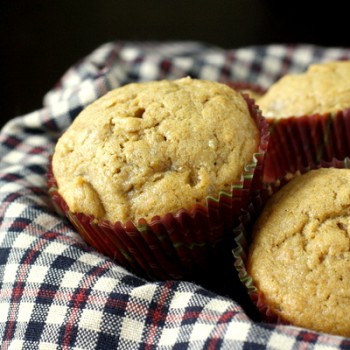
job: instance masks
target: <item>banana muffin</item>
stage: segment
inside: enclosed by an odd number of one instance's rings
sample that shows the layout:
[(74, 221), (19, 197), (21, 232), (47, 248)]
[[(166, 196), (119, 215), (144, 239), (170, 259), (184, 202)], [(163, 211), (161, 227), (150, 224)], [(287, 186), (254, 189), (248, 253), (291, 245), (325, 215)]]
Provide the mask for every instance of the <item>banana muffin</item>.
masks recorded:
[(268, 125), (253, 101), (225, 84), (188, 77), (172, 81), (166, 80), (129, 84), (111, 91), (84, 109), (57, 142), (48, 175), (49, 191), (59, 210), (64, 213), (82, 236), (89, 244), (125, 267), (152, 279), (188, 279), (200, 283), (209, 279), (209, 270), (214, 262), (224, 270), (227, 257), (231, 256), (230, 248), (225, 242), (234, 222), (250, 196), (262, 187), (263, 164), (268, 142)]
[(293, 173), (308, 166), (318, 165), (323, 160), (330, 162), (334, 157), (341, 160), (350, 156), (350, 139), (348, 134), (350, 129), (350, 61), (337, 61), (310, 65), (307, 71), (301, 74), (288, 74), (272, 85), (264, 95), (256, 101), (263, 114), (267, 119), (270, 126), (271, 136), (265, 164), (265, 181), (273, 181), (289, 172)]
[(58, 184), (58, 191), (67, 203), (71, 212), (81, 212), (104, 220), (125, 222), (129, 221), (136, 222), (141, 218), (151, 220), (153, 216), (175, 213), (180, 209), (189, 209), (198, 203), (205, 204), (208, 196), (218, 197), (220, 190), (230, 191), (232, 183), (239, 181), (245, 165), (251, 162), (259, 147), (260, 133), (256, 123), (250, 115), (246, 101), (241, 95), (225, 85), (214, 82), (192, 79), (188, 77), (173, 81), (159, 81), (129, 84), (108, 93), (83, 110), (57, 143), (52, 161), (53, 174)]
[(276, 119), (316, 114), (320, 114), (336, 112), (350, 107), (350, 61), (336, 61), (310, 65), (306, 72), (301, 74), (287, 74), (269, 88), (266, 94), (257, 99), (257, 103), (261, 109), (263, 114), (267, 118), (276, 118)]
[(270, 198), (262, 213), (255, 224), (247, 261), (247, 271), (267, 307), (283, 321), (299, 326), (323, 332), (350, 337), (350, 315), (348, 311), (350, 307), (350, 169), (321, 168), (296, 177)]

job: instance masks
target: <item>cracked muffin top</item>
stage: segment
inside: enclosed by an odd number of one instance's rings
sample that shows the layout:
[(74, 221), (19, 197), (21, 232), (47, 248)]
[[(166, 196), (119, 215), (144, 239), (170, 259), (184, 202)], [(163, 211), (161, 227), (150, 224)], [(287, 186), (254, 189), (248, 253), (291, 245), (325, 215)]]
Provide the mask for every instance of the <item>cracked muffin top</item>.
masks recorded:
[(330, 112), (335, 112), (350, 107), (350, 61), (337, 61), (311, 65), (305, 73), (299, 74), (289, 74), (284, 76), (278, 81), (270, 87), (266, 94), (257, 99), (257, 103), (261, 109), (264, 116), (268, 118), (276, 118), (276, 119), (316, 114), (322, 114)]
[(247, 263), (247, 270), (268, 306), (284, 320), (292, 324), (324, 332), (346, 336), (350, 336), (350, 257), (350, 170), (330, 168), (314, 170), (293, 179), (269, 200), (255, 226)]
[(67, 203), (71, 211), (78, 212), (114, 222), (138, 221), (141, 217), (150, 220), (153, 216), (176, 212), (181, 208), (190, 209), (197, 203), (205, 204), (207, 196), (217, 197), (220, 190), (230, 190), (233, 182), (239, 180), (245, 164), (250, 163), (259, 146), (259, 130), (249, 112), (245, 99), (237, 92), (225, 85), (209, 81), (186, 78), (172, 81), (158, 81), (130, 84), (114, 90), (97, 100), (82, 111), (57, 142), (52, 161), (52, 170), (58, 184), (58, 191)]

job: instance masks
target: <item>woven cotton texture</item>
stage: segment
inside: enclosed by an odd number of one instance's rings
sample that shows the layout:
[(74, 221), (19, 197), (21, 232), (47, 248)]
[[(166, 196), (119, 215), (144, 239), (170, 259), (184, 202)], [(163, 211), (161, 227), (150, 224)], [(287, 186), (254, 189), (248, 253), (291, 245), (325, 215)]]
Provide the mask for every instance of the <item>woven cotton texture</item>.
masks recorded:
[(266, 87), (286, 72), (301, 72), (312, 62), (350, 58), (350, 49), (328, 49), (311, 46), (267, 46), (226, 50), (194, 42), (157, 43), (114, 42), (103, 45), (66, 72), (56, 87), (45, 96), (42, 109), (10, 121), (0, 132), (0, 350), (12, 349), (241, 349), (350, 349), (350, 339), (321, 334), (289, 326), (253, 323), (235, 301), (208, 291), (197, 285), (182, 281), (148, 282), (133, 275), (87, 246), (69, 223), (57, 215), (49, 198), (45, 176), (49, 158), (58, 137), (85, 106), (111, 89), (131, 82), (161, 79), (174, 79), (184, 76), (221, 81), (244, 81)]

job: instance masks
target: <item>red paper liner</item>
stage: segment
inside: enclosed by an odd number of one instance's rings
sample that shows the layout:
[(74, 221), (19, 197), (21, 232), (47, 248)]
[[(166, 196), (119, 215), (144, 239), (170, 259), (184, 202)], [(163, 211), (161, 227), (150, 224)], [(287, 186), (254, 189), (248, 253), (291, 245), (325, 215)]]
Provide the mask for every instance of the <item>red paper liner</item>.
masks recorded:
[[(231, 81), (225, 81), (224, 83), (229, 86), (235, 90), (240, 92), (244, 94), (248, 94), (253, 100), (255, 95), (261, 96), (266, 93), (266, 89), (265, 89), (260, 86), (259, 85), (247, 82)], [(249, 93), (251, 92), (252, 94)]]
[(258, 153), (254, 154), (252, 163), (246, 165), (239, 182), (233, 184), (230, 192), (220, 192), (217, 198), (207, 197), (207, 206), (201, 205), (196, 205), (190, 210), (181, 209), (177, 213), (154, 217), (148, 222), (144, 219), (140, 219), (138, 223), (98, 221), (93, 217), (80, 213), (72, 213), (58, 191), (56, 181), (50, 168), (48, 172), (48, 178), (49, 192), (60, 212), (65, 214), (86, 242), (121, 265), (149, 278), (158, 280), (171, 279), (188, 279), (197, 281), (208, 278), (206, 274), (221, 258), (225, 250), (230, 256), (230, 251), (227, 245), (223, 243), (240, 215), (241, 210), (262, 187), (264, 157), (268, 143), (268, 126), (266, 121), (261, 115), (253, 100), (245, 96), (250, 114), (254, 119), (260, 131), (260, 141)]
[(234, 267), (240, 281), (245, 288), (246, 292), (259, 314), (262, 321), (270, 323), (281, 324), (289, 324), (282, 317), (269, 306), (263, 294), (254, 283), (253, 279), (248, 272), (246, 266), (253, 226), (268, 199), (276, 193), (294, 177), (314, 169), (323, 168), (331, 168), (350, 169), (350, 158), (339, 160), (335, 158), (327, 162), (322, 160), (317, 164), (311, 164), (300, 168), (297, 173), (286, 176), (264, 186), (263, 190), (252, 200), (247, 209), (242, 211), (242, 214), (239, 219), (239, 223), (234, 230), (234, 237), (235, 245), (232, 251), (234, 259)]
[(236, 90), (239, 91), (244, 91), (249, 90), (251, 91), (262, 95), (266, 93), (266, 89), (256, 84), (250, 82), (238, 81), (233, 81), (230, 80), (222, 82), (224, 83)]
[(321, 161), (331, 161), (332, 158), (343, 159), (350, 156), (350, 109), (346, 109), (335, 113), (318, 114), (307, 116), (278, 119), (267, 119), (270, 126), (270, 137), (268, 150), (266, 154), (264, 178), (264, 182), (272, 182), (288, 173), (293, 173), (307, 166), (315, 166), (319, 165)]

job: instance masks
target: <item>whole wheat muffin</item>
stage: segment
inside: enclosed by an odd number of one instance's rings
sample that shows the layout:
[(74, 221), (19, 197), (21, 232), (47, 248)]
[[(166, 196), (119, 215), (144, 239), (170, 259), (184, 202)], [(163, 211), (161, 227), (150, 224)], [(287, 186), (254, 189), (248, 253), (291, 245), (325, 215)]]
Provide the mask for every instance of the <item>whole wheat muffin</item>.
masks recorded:
[(270, 199), (255, 225), (247, 263), (247, 270), (267, 306), (283, 320), (292, 324), (324, 332), (346, 336), (350, 336), (350, 173), (348, 169), (327, 168), (311, 171), (292, 180)]
[(205, 204), (207, 196), (217, 197), (220, 190), (230, 190), (232, 183), (239, 180), (244, 166), (251, 161), (259, 145), (259, 131), (255, 122), (251, 117), (245, 100), (240, 94), (224, 84), (187, 78), (173, 81), (159, 81), (129, 84), (108, 93), (83, 110), (57, 143), (52, 161), (52, 168), (54, 176), (57, 181), (59, 194), (63, 197), (72, 212), (80, 212), (104, 220), (125, 222), (130, 221), (136, 222), (141, 218), (149, 220), (154, 216), (177, 212), (180, 208), (189, 209), (197, 203)]
[(261, 109), (264, 116), (268, 118), (287, 118), (292, 116), (296, 117), (305, 115), (320, 114), (339, 111), (350, 107), (350, 61), (337, 61), (311, 65), (305, 73), (299, 74), (287, 74), (269, 88), (268, 92), (261, 97), (257, 99), (257, 103)]

